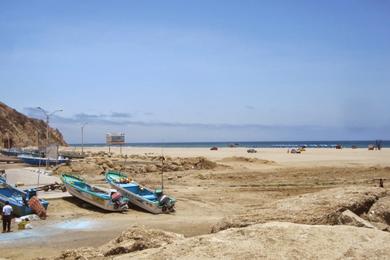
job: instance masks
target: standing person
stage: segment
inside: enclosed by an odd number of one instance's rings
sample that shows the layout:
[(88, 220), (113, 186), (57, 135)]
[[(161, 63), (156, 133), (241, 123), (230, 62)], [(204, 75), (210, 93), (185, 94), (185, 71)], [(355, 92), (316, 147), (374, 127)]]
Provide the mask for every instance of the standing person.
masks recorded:
[(5, 205), (2, 210), (2, 214), (3, 228), (3, 233), (5, 233), (7, 229), (7, 232), (12, 232), (11, 231), (11, 224), (12, 214), (13, 210), (11, 206), (10, 207), (8, 200), (7, 202), (6, 200)]

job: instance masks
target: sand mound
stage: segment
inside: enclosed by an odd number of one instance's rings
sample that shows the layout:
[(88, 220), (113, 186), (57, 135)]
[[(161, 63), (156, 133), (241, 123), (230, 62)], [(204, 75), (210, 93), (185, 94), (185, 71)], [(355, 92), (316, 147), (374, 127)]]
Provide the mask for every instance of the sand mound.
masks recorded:
[(390, 196), (388, 197), (380, 198), (377, 202), (373, 204), (373, 205), (370, 209), (368, 214), (368, 218), (370, 221), (377, 222), (382, 222), (388, 224), (386, 225), (390, 225)]
[(82, 248), (70, 250), (65, 250), (67, 251), (62, 252), (60, 256), (55, 258), (57, 260), (74, 260), (95, 259), (98, 257), (103, 257), (104, 255), (100, 253), (97, 249), (90, 247), (86, 247), (88, 248)]
[(290, 223), (270, 222), (272, 223), (259, 224), (244, 228), (226, 230), (215, 234), (201, 236), (178, 241), (160, 248), (152, 249), (147, 250), (117, 257), (116, 259), (236, 259), (352, 259), (385, 259), (390, 257), (390, 234), (382, 231), (345, 226), (314, 226)]
[(256, 158), (242, 157), (238, 156), (235, 156), (231, 157), (227, 157), (222, 159), (221, 162), (241, 162), (250, 163), (267, 164), (272, 164), (276, 163), (274, 161), (261, 159)]
[(146, 229), (143, 227), (139, 227), (135, 226), (125, 231), (117, 238), (98, 248), (82, 248), (63, 251), (60, 256), (54, 259), (59, 260), (91, 259), (107, 257), (120, 254), (124, 254), (136, 251), (144, 250), (150, 248), (156, 248), (185, 238), (181, 235), (156, 229)]
[(68, 165), (62, 165), (58, 166), (53, 169), (54, 174), (61, 174), (65, 172), (71, 173), (75, 173), (86, 176), (98, 176), (109, 170), (114, 170), (123, 171), (132, 174), (160, 172), (162, 167), (165, 172), (169, 172), (191, 170), (213, 169), (217, 167), (217, 163), (209, 160), (204, 157), (180, 158), (174, 158), (166, 157), (163, 166), (161, 162), (161, 157), (153, 156), (131, 156), (127, 158), (120, 157), (111, 157), (106, 156), (102, 157), (88, 157), (82, 160), (73, 161)]
[(148, 248), (154, 248), (162, 246), (184, 238), (183, 236), (178, 234), (154, 229), (146, 229), (143, 227), (135, 227), (123, 232), (119, 237), (111, 241), (107, 244), (101, 247), (100, 249), (105, 256), (109, 256), (147, 249)]
[(368, 212), (372, 205), (381, 197), (385, 197), (386, 191), (382, 188), (353, 186), (351, 187), (335, 188), (314, 193), (310, 193), (281, 200), (271, 203), (265, 205), (261, 208), (255, 208), (245, 214), (225, 218), (218, 224), (214, 226), (212, 231), (215, 232), (233, 227), (243, 227), (254, 224), (275, 221), (279, 221), (306, 224), (323, 224), (334, 225), (339, 224), (339, 218), (341, 213), (348, 209), (358, 215)]

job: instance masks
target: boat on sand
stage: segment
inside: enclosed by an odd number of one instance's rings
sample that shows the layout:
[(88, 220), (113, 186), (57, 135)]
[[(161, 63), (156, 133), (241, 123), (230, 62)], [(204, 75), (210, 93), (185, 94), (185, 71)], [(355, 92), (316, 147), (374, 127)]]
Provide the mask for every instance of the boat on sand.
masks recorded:
[(69, 162), (69, 159), (61, 156), (57, 157), (59, 158), (54, 158), (38, 157), (31, 155), (21, 154), (23, 155), (18, 155), (19, 160), (20, 159), (25, 163), (32, 165), (39, 166), (45, 166), (46, 164), (51, 165), (56, 165), (65, 163)]
[(176, 200), (173, 198), (163, 194), (163, 191), (159, 189), (153, 191), (153, 190), (147, 188), (142, 186), (136, 182), (131, 180), (128, 176), (120, 172), (114, 171), (107, 171), (105, 175), (106, 180), (112, 188), (116, 189), (125, 197), (129, 200), (129, 203), (133, 204), (141, 208), (154, 214), (167, 213), (174, 212), (176, 208), (174, 208)]
[[(6, 201), (12, 206), (14, 214), (19, 217), (36, 213), (43, 218), (46, 216), (46, 210), (49, 203), (45, 200), (37, 198), (37, 194), (36, 190), (32, 189), (26, 190), (21, 190), (9, 185), (4, 177), (0, 176), (0, 207), (4, 206)], [(38, 208), (40, 212), (36, 212)]]
[(91, 204), (105, 210), (110, 211), (122, 212), (128, 210), (127, 199), (123, 198), (122, 195), (115, 190), (104, 189), (104, 188), (91, 185), (85, 182), (85, 180), (70, 174), (65, 173), (61, 175), (61, 180), (64, 184), (67, 190), (71, 195)]

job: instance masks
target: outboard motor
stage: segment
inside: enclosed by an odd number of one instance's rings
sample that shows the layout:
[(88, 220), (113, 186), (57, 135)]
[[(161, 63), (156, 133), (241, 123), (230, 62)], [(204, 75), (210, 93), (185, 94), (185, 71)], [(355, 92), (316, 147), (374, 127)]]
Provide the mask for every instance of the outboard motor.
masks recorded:
[(163, 195), (159, 197), (159, 203), (161, 207), (162, 205), (162, 211), (165, 212), (173, 212), (174, 210), (174, 204), (172, 200), (166, 195)]
[(114, 204), (114, 208), (120, 208), (124, 211), (128, 210), (128, 208), (127, 203), (123, 202), (122, 195), (118, 192), (114, 192), (111, 194), (111, 198)]
[(166, 205), (169, 201), (170, 200), (168, 196), (164, 195), (162, 195), (159, 199), (159, 204), (163, 206), (164, 205)]

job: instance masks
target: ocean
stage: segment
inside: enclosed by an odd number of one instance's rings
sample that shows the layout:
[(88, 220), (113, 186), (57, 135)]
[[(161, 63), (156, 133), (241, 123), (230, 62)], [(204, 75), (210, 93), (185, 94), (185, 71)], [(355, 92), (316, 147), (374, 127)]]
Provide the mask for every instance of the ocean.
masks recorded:
[[(232, 146), (248, 148), (288, 148), (304, 146), (311, 148), (335, 148), (339, 143), (342, 147), (349, 148), (355, 146), (358, 148), (367, 148), (369, 144), (374, 144), (377, 142), (374, 140), (368, 140), (364, 141), (361, 140), (357, 141), (254, 141), (250, 142), (246, 141), (242, 142), (237, 141), (227, 142), (165, 142), (143, 143), (127, 143), (122, 146), (125, 147), (153, 147), (176, 148), (206, 148), (215, 146), (218, 147), (228, 147)], [(102, 147), (107, 146), (105, 143), (88, 143), (83, 145), (85, 146)], [(386, 148), (390, 148), (390, 140), (381, 140), (382, 147)], [(81, 144), (69, 144), (72, 146), (81, 146)]]

